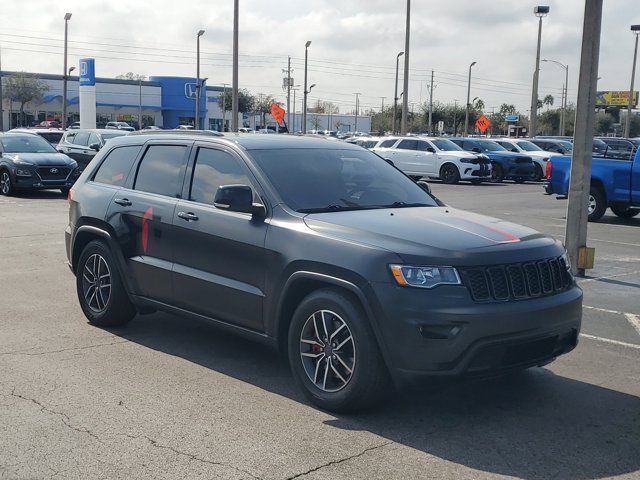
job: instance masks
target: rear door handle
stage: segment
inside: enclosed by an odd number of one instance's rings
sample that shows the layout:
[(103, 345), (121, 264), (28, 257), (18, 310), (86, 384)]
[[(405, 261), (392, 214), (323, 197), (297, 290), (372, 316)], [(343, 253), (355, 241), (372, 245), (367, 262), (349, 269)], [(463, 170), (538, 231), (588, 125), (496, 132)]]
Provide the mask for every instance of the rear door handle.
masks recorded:
[(115, 203), (120, 205), (123, 206), (131, 206), (132, 204), (133, 203), (129, 200), (125, 198), (119, 198), (114, 200)]
[(183, 219), (187, 221), (197, 221), (199, 217), (191, 212), (180, 212), (176, 215), (178, 215), (178, 217)]

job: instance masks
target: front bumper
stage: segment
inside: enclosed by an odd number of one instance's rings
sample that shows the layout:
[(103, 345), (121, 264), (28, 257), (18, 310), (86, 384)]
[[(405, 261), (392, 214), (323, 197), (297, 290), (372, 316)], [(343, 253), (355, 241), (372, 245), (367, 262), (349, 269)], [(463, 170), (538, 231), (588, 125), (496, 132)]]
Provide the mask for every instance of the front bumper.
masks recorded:
[(519, 164), (515, 164), (507, 171), (505, 177), (510, 179), (513, 178), (533, 178), (535, 175), (535, 167), (531, 164), (524, 164), (526, 165)]
[(540, 298), (496, 303), (477, 303), (472, 300), (464, 286), (442, 286), (432, 290), (397, 287), (389, 283), (377, 283), (372, 285), (379, 306), (376, 314), (383, 347), (394, 379), (402, 383), (429, 376), (491, 375), (512, 369), (544, 364), (576, 347), (582, 315), (582, 291), (575, 285), (560, 293)]
[(490, 163), (473, 164), (461, 163), (461, 180), (482, 179), (491, 179), (491, 167)]
[[(19, 170), (26, 171), (30, 174), (30, 176), (22, 175), (18, 175), (18, 170), (17, 168), (12, 172), (14, 179), (13, 179), (15, 187), (20, 190), (58, 189), (63, 188), (71, 188), (77, 179), (80, 173), (78, 168), (71, 170), (59, 178), (48, 178), (41, 175), (37, 167), (24, 167), (19, 169)], [(57, 167), (60, 168), (67, 168), (65, 167)]]

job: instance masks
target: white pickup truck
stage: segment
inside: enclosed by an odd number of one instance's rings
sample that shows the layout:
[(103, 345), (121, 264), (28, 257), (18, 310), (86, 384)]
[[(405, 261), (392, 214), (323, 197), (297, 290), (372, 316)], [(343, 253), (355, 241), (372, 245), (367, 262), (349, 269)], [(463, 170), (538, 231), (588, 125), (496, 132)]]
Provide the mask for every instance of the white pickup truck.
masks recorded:
[(409, 176), (416, 179), (424, 177), (441, 179), (444, 183), (453, 184), (458, 183), (461, 179), (477, 183), (491, 180), (491, 163), (486, 157), (465, 151), (449, 140), (441, 138), (421, 137), (387, 137), (380, 140), (372, 150), (385, 159), (390, 161), (399, 169)]

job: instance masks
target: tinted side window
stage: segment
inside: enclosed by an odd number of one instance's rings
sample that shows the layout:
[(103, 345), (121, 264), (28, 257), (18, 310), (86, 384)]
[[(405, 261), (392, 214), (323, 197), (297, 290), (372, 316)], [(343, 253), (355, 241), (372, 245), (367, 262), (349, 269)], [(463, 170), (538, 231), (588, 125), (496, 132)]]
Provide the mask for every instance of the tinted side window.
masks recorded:
[(397, 147), (398, 149), (411, 150), (417, 150), (417, 142), (416, 140), (412, 140), (406, 139), (407, 140), (402, 140)]
[(68, 132), (64, 138), (65, 143), (66, 142), (73, 143), (74, 139), (76, 135), (76, 132), (70, 132), (69, 134)]
[(84, 146), (88, 145), (89, 133), (90, 132), (80, 132), (76, 134), (74, 139), (73, 142), (75, 144)]
[(418, 141), (416, 142), (417, 148), (417, 150), (422, 151), (429, 151), (427, 150), (431, 147), (430, 146), (427, 142), (423, 141)]
[(464, 141), (463, 144), (463, 149), (469, 151), (470, 151), (474, 148), (476, 148), (481, 149), (479, 145), (475, 142), (471, 141)]
[(92, 132), (89, 137), (88, 141), (88, 145), (91, 145), (96, 143), (100, 144), (100, 141), (97, 135), (93, 132)]
[(100, 183), (117, 186), (122, 186), (124, 183), (141, 147), (142, 146), (129, 146), (116, 148), (110, 152), (100, 166), (92, 181)]
[(194, 169), (190, 194), (190, 200), (208, 204), (213, 204), (216, 191), (220, 186), (237, 184), (246, 185), (252, 185), (239, 160), (228, 153), (220, 150), (205, 148), (199, 148)]
[(187, 162), (186, 153), (188, 147), (180, 145), (152, 145), (147, 150), (139, 166), (134, 188), (137, 190), (164, 195), (172, 197), (178, 197), (180, 193), (182, 185), (180, 172), (181, 173)]
[(394, 139), (389, 139), (391, 140), (386, 140), (381, 143), (379, 147), (382, 148), (389, 148), (393, 146), (396, 142), (396, 140)]

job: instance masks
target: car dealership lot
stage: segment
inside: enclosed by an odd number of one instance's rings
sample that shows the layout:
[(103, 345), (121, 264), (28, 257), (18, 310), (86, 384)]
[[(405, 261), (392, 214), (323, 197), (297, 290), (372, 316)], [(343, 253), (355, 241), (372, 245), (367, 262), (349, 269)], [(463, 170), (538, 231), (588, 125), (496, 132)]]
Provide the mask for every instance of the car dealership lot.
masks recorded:
[[(285, 360), (259, 345), (220, 332), (209, 325), (159, 313), (136, 318), (127, 328), (108, 331), (89, 326), (76, 301), (74, 279), (66, 265), (63, 232), (67, 217), (67, 203), (56, 191), (0, 199), (0, 339), (0, 478), (368, 478), (548, 478), (581, 479), (610, 477), (637, 478), (640, 464), (640, 219), (624, 222), (608, 213), (601, 223), (589, 225), (590, 246), (596, 247), (596, 268), (580, 283), (585, 290), (583, 334), (578, 349), (547, 367), (501, 379), (480, 382), (434, 383), (424, 390), (401, 393), (382, 408), (366, 414), (334, 416), (310, 407), (293, 384)], [(533, 184), (445, 185), (433, 182), (433, 192), (449, 205), (522, 223), (555, 236), (563, 236), (566, 202), (542, 195), (542, 186)]]

